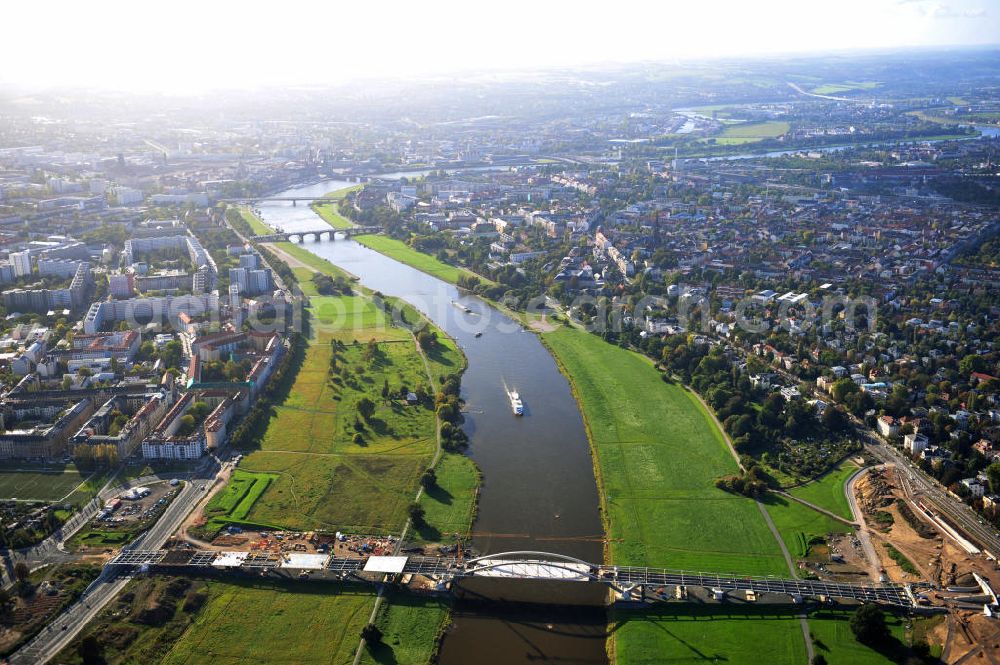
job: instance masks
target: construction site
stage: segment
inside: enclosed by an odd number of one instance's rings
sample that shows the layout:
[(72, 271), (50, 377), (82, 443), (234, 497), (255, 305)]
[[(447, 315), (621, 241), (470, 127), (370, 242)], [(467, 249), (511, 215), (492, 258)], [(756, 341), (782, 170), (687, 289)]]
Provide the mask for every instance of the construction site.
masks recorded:
[[(928, 643), (937, 646), (944, 663), (965, 662), (973, 658), (985, 658), (991, 663), (1000, 657), (1000, 627), (994, 617), (998, 602), (994, 591), (1000, 581), (1000, 569), (993, 554), (981, 549), (967, 539), (913, 489), (893, 465), (873, 467), (859, 477), (853, 488), (854, 496), (866, 522), (858, 534), (871, 540), (870, 551), (876, 555), (881, 579), (887, 582), (914, 585), (916, 603), (925, 610), (937, 613), (925, 637)], [(861, 570), (870, 565), (865, 556), (865, 549), (854, 545), (859, 537), (844, 535), (830, 543), (846, 566)]]

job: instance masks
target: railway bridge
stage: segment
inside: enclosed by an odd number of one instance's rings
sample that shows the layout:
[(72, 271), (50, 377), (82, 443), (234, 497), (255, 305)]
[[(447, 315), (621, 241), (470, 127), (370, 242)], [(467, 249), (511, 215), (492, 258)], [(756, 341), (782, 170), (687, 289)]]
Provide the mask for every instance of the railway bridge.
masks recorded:
[(143, 571), (170, 570), (179, 572), (203, 570), (286, 574), (299, 579), (332, 579), (380, 583), (388, 576), (422, 576), (434, 581), (443, 590), (456, 580), (476, 578), (598, 584), (609, 587), (625, 600), (638, 594), (647, 599), (647, 590), (655, 590), (653, 598), (688, 599), (688, 589), (698, 589), (720, 601), (733, 594), (743, 594), (747, 600), (765, 594), (789, 599), (796, 603), (814, 600), (829, 602), (836, 599), (903, 607), (913, 607), (917, 601), (910, 587), (893, 584), (876, 585), (683, 571), (662, 568), (600, 565), (563, 555), (531, 551), (504, 552), (470, 559), (438, 556), (381, 556), (351, 557), (293, 552), (215, 552), (191, 550), (124, 550), (108, 562), (108, 566), (119, 571)]

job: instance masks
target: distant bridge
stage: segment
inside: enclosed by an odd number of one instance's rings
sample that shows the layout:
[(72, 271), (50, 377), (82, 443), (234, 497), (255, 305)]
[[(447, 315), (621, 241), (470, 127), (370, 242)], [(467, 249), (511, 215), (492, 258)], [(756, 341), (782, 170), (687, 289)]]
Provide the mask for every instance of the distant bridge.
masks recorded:
[(403, 556), (338, 557), (333, 555), (292, 552), (218, 552), (187, 550), (124, 550), (108, 562), (108, 566), (117, 569), (166, 569), (239, 570), (261, 574), (286, 572), (304, 578), (314, 574), (321, 578), (378, 582), (385, 574), (420, 575), (436, 581), (441, 586), (456, 580), (474, 578), (594, 583), (608, 586), (624, 597), (652, 588), (658, 590), (673, 586), (676, 598), (686, 598), (688, 588), (702, 589), (721, 601), (728, 593), (769, 594), (788, 597), (797, 603), (810, 599), (842, 599), (904, 607), (915, 606), (915, 598), (909, 586), (848, 584), (813, 580), (801, 580), (679, 571), (659, 568), (597, 565), (571, 557), (543, 552), (523, 551), (501, 553), (465, 560), (455, 557)]
[(252, 241), (264, 243), (269, 242), (291, 241), (297, 243), (304, 243), (307, 237), (311, 237), (316, 242), (322, 241), (324, 235), (330, 240), (335, 240), (338, 235), (349, 239), (352, 235), (375, 234), (380, 233), (384, 230), (379, 226), (354, 226), (347, 228), (339, 229), (331, 227), (313, 230), (284, 232), (279, 231), (269, 234), (253, 236)]
[(251, 205), (261, 202), (276, 202), (291, 201), (294, 207), (300, 201), (319, 204), (338, 203), (342, 200), (342, 197), (333, 197), (324, 195), (316, 196), (297, 195), (295, 196), (267, 196), (255, 197), (233, 198), (222, 198), (218, 199), (219, 202)]

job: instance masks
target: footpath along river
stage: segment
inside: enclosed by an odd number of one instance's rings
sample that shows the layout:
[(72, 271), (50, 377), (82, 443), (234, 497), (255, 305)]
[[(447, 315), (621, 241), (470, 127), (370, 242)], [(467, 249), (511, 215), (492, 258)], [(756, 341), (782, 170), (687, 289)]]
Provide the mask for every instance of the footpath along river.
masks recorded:
[[(456, 340), (469, 361), (461, 383), (466, 406), (464, 429), (471, 439), (468, 453), (483, 473), (478, 515), (473, 530), (473, 547), (481, 554), (526, 550), (565, 554), (593, 562), (601, 562), (603, 531), (599, 513), (599, 501), (585, 429), (569, 385), (539, 338), (480, 299), (460, 292), (456, 287), (343, 238), (318, 242), (308, 240), (301, 246), (357, 276), (366, 287), (407, 300)], [(534, 663), (548, 661), (564, 663), (605, 663), (606, 617), (599, 588), (576, 589), (572, 583), (545, 584), (542, 599), (531, 582), (470, 588), (456, 607), (454, 625), (441, 647), (440, 662), (445, 665)], [(326, 225), (307, 205), (278, 201), (258, 204), (264, 222), (286, 231), (316, 230)], [(352, 185), (348, 182), (331, 180), (282, 192), (276, 196), (315, 196)], [(524, 417), (514, 417), (506, 391), (517, 390), (525, 403)], [(499, 598), (510, 601), (543, 600), (558, 605), (544, 606), (494, 602)], [(488, 596), (491, 602), (477, 602), (480, 596)]]

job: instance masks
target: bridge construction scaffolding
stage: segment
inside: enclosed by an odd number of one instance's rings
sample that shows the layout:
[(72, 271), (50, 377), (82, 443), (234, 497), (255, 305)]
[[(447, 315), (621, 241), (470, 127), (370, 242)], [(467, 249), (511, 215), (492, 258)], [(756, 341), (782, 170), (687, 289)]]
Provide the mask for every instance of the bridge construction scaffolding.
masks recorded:
[(807, 599), (840, 599), (904, 607), (915, 606), (915, 598), (910, 587), (892, 584), (863, 585), (814, 580), (800, 580), (671, 570), (662, 568), (598, 565), (570, 557), (542, 552), (507, 552), (466, 560), (456, 557), (414, 556), (386, 557), (343, 557), (321, 554), (235, 552), (210, 552), (186, 550), (124, 550), (108, 562), (108, 567), (119, 570), (149, 570), (153, 569), (204, 570), (284, 571), (302, 577), (314, 572), (339, 579), (380, 582), (386, 573), (423, 576), (442, 586), (457, 580), (475, 578), (596, 583), (604, 585), (627, 597), (631, 592), (651, 588), (677, 587), (679, 591), (698, 587), (719, 596), (738, 591), (787, 596), (795, 602), (803, 602)]

